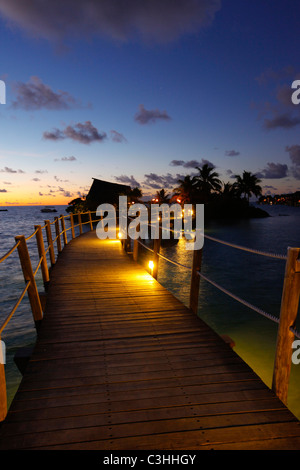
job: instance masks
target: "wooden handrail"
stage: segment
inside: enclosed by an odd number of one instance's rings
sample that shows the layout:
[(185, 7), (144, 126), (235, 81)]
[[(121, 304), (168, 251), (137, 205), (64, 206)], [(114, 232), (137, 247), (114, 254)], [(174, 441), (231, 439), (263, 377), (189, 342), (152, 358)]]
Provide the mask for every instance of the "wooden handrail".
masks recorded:
[(21, 265), (24, 277), (25, 283), (30, 282), (28, 289), (28, 295), (31, 307), (32, 312), (36, 325), (38, 325), (39, 321), (42, 320), (43, 316), (42, 308), (37, 288), (30, 258), (25, 237), (23, 235), (15, 237), (15, 240), (21, 242), (18, 246), (18, 251)]
[(56, 234), (57, 248), (59, 254), (62, 250), (61, 242), (59, 225), (59, 221), (58, 217), (55, 217), (55, 226)]
[[(16, 244), (4, 255), (0, 259), (0, 263), (5, 261), (17, 248), (25, 282), (25, 286), (14, 306), (0, 327), (0, 340), (3, 331), (18, 308), (26, 293), (28, 293), (31, 308), (35, 324), (37, 329), (43, 317), (43, 311), (40, 296), (38, 292), (35, 277), (40, 267), (41, 269), (45, 290), (47, 290), (47, 286), (50, 278), (46, 255), (49, 251), (51, 267), (56, 262), (53, 242), (57, 241), (58, 252), (62, 251), (61, 242), (61, 236), (63, 236), (65, 246), (68, 242), (66, 232), (71, 229), (73, 238), (75, 238), (74, 223), (73, 214), (70, 214), (71, 225), (67, 230), (65, 227), (65, 220), (66, 216), (55, 217), (54, 221), (44, 220), (44, 226), (36, 225), (33, 233), (27, 237), (23, 235), (15, 237)], [(5, 372), (4, 364), (0, 364), (0, 422), (4, 420), (7, 414), (7, 398)], [(39, 256), (39, 260), (34, 272), (33, 270), (27, 245), (27, 241), (33, 238), (35, 234)], [(47, 250), (45, 248), (42, 230), (45, 228), (48, 245)], [(94, 219), (92, 219), (91, 212), (86, 212), (89, 216), (89, 224), (92, 231)], [(56, 235), (56, 239), (52, 238), (51, 225), (55, 225)], [(79, 214), (79, 221), (80, 235), (83, 232), (82, 227), (81, 214)], [(61, 221), (62, 231), (59, 230), (59, 220)]]
[[(35, 230), (29, 237), (21, 236), (15, 237), (16, 244), (0, 259), (0, 263), (7, 259), (17, 248), (25, 282), (25, 287), (15, 305), (0, 328), (0, 340), (1, 334), (20, 304), (27, 291), (34, 320), (37, 328), (43, 317), (42, 306), (35, 279), (37, 272), (41, 268), (45, 291), (49, 280), (49, 272), (46, 255), (49, 251), (51, 267), (56, 263), (53, 243), (57, 241), (58, 254), (62, 251), (61, 238), (63, 235), (64, 245), (68, 243), (66, 232), (71, 230), (72, 238), (75, 238), (75, 227), (79, 227), (79, 234), (83, 234), (83, 225), (88, 224), (93, 231), (93, 223), (98, 222), (102, 218), (94, 220), (91, 214), (97, 211), (88, 212), (76, 214), (79, 223), (75, 226), (73, 214), (69, 215), (71, 227), (65, 228), (65, 216), (55, 217), (53, 222), (46, 220), (44, 226), (36, 225)], [(300, 248), (289, 248), (287, 255), (279, 324), (275, 359), (274, 364), (272, 388), (278, 397), (285, 403), (287, 402), (288, 386), (291, 367), (292, 345), (294, 338), (294, 334), (290, 329), (294, 329), (298, 311), (300, 288)], [(190, 308), (196, 315), (198, 310), (199, 287), (202, 256), (203, 249), (193, 251), (193, 259), (191, 271), (192, 271), (190, 287)], [(4, 365), (0, 363), (0, 421), (5, 418), (7, 411)], [(39, 260), (35, 271), (33, 271), (27, 245), (27, 241), (31, 239), (35, 234), (39, 256)], [(160, 225), (159, 238), (155, 240), (153, 248), (154, 264), (152, 275), (156, 280), (158, 273), (159, 257), (165, 258), (160, 254), (161, 238), (162, 234)], [(133, 249), (133, 260), (138, 261), (139, 240), (134, 240)], [(129, 237), (127, 240), (121, 240), (124, 250), (128, 252)], [(45, 250), (42, 230), (46, 231), (48, 246)], [(52, 239), (51, 225), (55, 224), (56, 238)], [(82, 222), (81, 215), (88, 214), (88, 222)], [(59, 220), (61, 220), (62, 232), (59, 228)]]
[(41, 269), (43, 278), (44, 286), (46, 286), (49, 281), (49, 273), (46, 256), (42, 231), (42, 227), (40, 225), (36, 225), (38, 226), (35, 226), (36, 230), (36, 236), (38, 251), (39, 255), (42, 260)]
[[(282, 295), (281, 307), (276, 349), (273, 373), (273, 378), (272, 389), (281, 401), (287, 405), (289, 379), (291, 367), (292, 349), (292, 344), (294, 340), (294, 330), (298, 312), (300, 293), (300, 248), (288, 248), (284, 283)], [(192, 273), (191, 277), (189, 307), (197, 316), (198, 310), (199, 287), (203, 248), (199, 250), (193, 250)], [(154, 240), (153, 252), (155, 258), (152, 276), (157, 280), (158, 268), (158, 262), (160, 245), (160, 241)], [(133, 257), (134, 261), (138, 261), (139, 244), (139, 240), (135, 238), (133, 246)], [(123, 240), (122, 245), (126, 252), (126, 245)]]
[(47, 242), (48, 242), (49, 252), (51, 265), (52, 267), (55, 263), (55, 256), (53, 244), (52, 237), (50, 222), (51, 221), (47, 220), (45, 222), (46, 228)]

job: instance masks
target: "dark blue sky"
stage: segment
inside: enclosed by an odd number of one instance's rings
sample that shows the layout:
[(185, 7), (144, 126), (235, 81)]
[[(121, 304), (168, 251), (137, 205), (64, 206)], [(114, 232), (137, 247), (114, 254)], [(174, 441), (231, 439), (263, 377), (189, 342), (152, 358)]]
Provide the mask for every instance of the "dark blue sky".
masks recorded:
[(300, 188), (300, 107), (291, 102), (291, 82), (300, 78), (299, 59), (299, 2), (290, 0), (165, 0), (63, 1), (33, 1), (0, 0), (1, 79), (6, 83), (6, 104), (0, 104), (1, 143), (0, 148), (0, 204), (28, 203), (53, 204), (66, 203), (72, 198), (87, 191), (94, 177), (141, 186), (145, 195), (163, 188), (171, 191), (179, 177), (195, 172), (194, 166), (207, 161), (213, 164), (224, 182), (233, 181), (232, 176), (246, 170), (258, 174), (265, 193), (294, 191)]

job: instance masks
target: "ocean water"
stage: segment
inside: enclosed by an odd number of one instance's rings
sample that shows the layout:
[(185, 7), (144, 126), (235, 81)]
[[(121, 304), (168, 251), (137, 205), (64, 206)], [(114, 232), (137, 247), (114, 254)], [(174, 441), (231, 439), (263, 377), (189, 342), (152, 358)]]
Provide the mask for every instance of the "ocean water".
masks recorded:
[[(229, 335), (235, 342), (235, 350), (263, 380), (267, 385), (271, 386), (278, 325), (219, 291), (202, 279), (200, 283), (198, 315), (218, 333)], [(272, 259), (245, 252), (205, 239), (203, 251), (202, 273), (235, 294), (272, 315), (279, 317), (285, 265), (285, 260)], [(225, 241), (263, 251), (286, 255), (287, 247), (300, 247), (300, 208), (280, 206), (267, 206), (263, 208), (271, 214), (270, 218), (208, 223), (205, 228), (205, 233)], [(13, 361), (14, 354), (21, 347), (34, 345), (36, 333), (28, 300), (26, 295), (17, 311), (2, 334), (7, 350), (6, 374), (8, 398), (10, 404), (22, 377)], [(15, 244), (14, 236), (19, 235), (29, 236), (34, 230), (34, 225), (44, 225), (45, 218), (53, 222), (54, 216), (65, 215), (66, 206), (56, 206), (57, 213), (42, 214), (40, 206), (8, 207), (8, 212), (0, 212), (0, 258)], [(11, 257), (0, 265), (0, 324), (4, 320), (24, 287), (24, 280), (16, 250)], [(167, 288), (184, 303), (188, 306), (190, 275), (190, 271), (173, 265), (161, 259), (159, 267), (158, 281)], [(292, 365), (288, 406), (295, 415), (300, 419), (300, 365)], [(162, 254), (186, 266), (191, 266), (192, 252), (185, 249), (184, 239), (174, 245), (162, 247)], [(35, 236), (28, 243), (34, 270), (38, 260)], [(40, 273), (36, 277), (39, 290), (43, 291), (43, 283)], [(297, 330), (300, 331), (300, 315), (297, 324)], [(150, 252), (145, 252), (146, 259)]]

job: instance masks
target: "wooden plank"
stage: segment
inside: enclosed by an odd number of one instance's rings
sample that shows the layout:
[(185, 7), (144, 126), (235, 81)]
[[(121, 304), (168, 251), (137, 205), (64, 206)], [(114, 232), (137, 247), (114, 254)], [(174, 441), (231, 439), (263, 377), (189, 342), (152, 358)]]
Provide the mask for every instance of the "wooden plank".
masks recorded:
[(300, 449), (300, 433), (298, 421), (276, 396), (223, 340), (139, 266), (131, 261), (122, 251), (119, 242), (97, 240), (95, 233), (89, 233), (68, 242), (52, 270), (44, 318), (40, 328), (37, 343), (23, 379), (0, 432), (0, 449), (175, 449), (248, 448), (286, 448)]

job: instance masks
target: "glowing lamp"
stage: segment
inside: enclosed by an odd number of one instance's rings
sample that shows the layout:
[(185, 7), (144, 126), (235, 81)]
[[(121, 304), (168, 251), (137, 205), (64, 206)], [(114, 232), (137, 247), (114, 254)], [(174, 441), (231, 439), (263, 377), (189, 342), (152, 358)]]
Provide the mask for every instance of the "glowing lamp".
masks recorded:
[(149, 267), (152, 272), (154, 268), (154, 263), (151, 259), (148, 264)]

